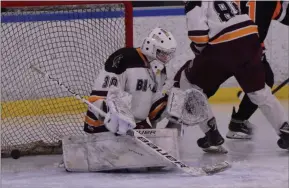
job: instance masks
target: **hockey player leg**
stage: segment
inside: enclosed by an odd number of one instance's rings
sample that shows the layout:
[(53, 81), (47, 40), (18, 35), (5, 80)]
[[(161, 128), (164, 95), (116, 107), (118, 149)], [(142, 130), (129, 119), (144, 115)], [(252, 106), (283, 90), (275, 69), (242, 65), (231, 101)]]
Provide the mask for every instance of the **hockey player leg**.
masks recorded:
[(280, 137), (281, 141), (278, 141), (278, 145), (281, 146), (282, 149), (288, 149), (289, 147), (286, 147), (286, 145), (289, 146), (288, 142), (289, 140), (289, 131), (288, 120), (285, 111), (280, 103), (272, 93), (270, 89), (271, 88), (266, 85), (265, 84), (265, 88), (261, 89), (261, 90), (249, 93), (248, 94), (248, 95), (253, 103), (254, 102), (259, 107), (261, 111), (276, 131), (277, 133)]
[[(232, 139), (251, 139), (253, 135), (253, 127), (255, 126), (248, 121), (250, 117), (254, 114), (258, 107), (256, 104), (252, 103), (250, 99), (247, 94), (245, 94), (239, 106), (239, 108), (237, 112), (235, 112), (235, 106), (233, 109), (231, 120), (229, 124), (229, 130), (226, 136), (227, 138)], [(262, 60), (265, 70), (265, 74), (266, 84), (272, 88), (274, 83), (274, 75), (272, 70), (268, 62), (264, 53), (263, 52)]]

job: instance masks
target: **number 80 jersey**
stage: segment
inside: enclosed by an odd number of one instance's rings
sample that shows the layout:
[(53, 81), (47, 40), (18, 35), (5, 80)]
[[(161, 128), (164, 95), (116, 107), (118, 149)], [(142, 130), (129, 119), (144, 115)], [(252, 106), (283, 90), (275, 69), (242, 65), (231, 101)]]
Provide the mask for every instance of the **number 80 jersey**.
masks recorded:
[(231, 41), (249, 35), (258, 33), (257, 27), (247, 14), (241, 14), (238, 4), (233, 1), (188, 1), (185, 5), (185, 10), (187, 22), (188, 36), (194, 45), (198, 47), (204, 46), (208, 44), (208, 43), (212, 45)]

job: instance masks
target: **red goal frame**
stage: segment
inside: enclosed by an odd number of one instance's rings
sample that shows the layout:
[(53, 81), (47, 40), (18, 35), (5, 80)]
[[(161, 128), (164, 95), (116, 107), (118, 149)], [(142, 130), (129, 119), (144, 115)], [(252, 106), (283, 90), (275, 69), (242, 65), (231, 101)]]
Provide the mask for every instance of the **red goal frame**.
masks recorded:
[(125, 39), (126, 47), (133, 47), (133, 10), (132, 3), (129, 1), (1, 1), (1, 7), (3, 8), (16, 7), (25, 7), (40, 6), (49, 6), (66, 5), (70, 5), (99, 4), (124, 4), (125, 8)]

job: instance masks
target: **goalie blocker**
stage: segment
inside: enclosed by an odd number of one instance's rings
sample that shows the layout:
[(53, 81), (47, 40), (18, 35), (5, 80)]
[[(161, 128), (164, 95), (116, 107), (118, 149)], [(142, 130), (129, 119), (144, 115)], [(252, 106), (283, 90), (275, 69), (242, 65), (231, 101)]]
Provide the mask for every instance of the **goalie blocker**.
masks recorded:
[[(76, 172), (83, 172), (104, 171), (126, 169), (136, 169), (150, 167), (172, 167), (172, 164), (157, 155), (146, 147), (140, 144), (130, 136), (116, 136), (110, 132), (105, 132), (96, 134), (81, 136), (65, 136), (62, 141), (64, 166), (67, 171)], [(150, 140), (155, 144), (163, 148), (176, 157), (179, 158), (179, 154), (177, 138), (177, 129), (139, 129), (138, 132)]]

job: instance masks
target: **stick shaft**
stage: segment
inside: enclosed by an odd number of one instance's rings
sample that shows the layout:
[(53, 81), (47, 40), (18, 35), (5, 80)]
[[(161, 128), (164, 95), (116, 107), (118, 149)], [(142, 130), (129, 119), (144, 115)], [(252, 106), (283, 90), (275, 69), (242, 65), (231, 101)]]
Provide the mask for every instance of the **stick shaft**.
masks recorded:
[(289, 82), (289, 78), (286, 79), (286, 80), (282, 82), (279, 86), (275, 88), (272, 92), (274, 94), (278, 91)]
[(129, 135), (133, 135), (138, 141), (139, 142), (143, 145), (150, 148), (152, 150), (158, 155), (160, 156), (167, 161), (174, 165), (178, 168), (186, 173), (187, 173), (194, 176), (206, 175), (206, 172), (204, 171), (200, 168), (191, 167), (187, 165), (173, 156), (171, 155), (163, 149), (158, 146), (154, 144), (148, 139), (136, 131), (135, 130), (131, 130), (131, 133), (129, 130), (128, 133)]
[(45, 72), (39, 68), (35, 66), (31, 66), (32, 70), (33, 69), (44, 77), (45, 77), (50, 80), (54, 82), (61, 87), (70, 93), (78, 99), (85, 103), (95, 111), (99, 113), (101, 116), (105, 117), (106, 115), (107, 114), (84, 98), (82, 97), (70, 88), (64, 84), (58, 79), (53, 77), (49, 74)]
[[(288, 77), (285, 81), (284, 81), (273, 90), (272, 89), (272, 94), (274, 94), (284, 87), (287, 83), (288, 85), (289, 79)], [(241, 100), (242, 100), (245, 94), (244, 92), (240, 90), (237, 94), (237, 97)]]

